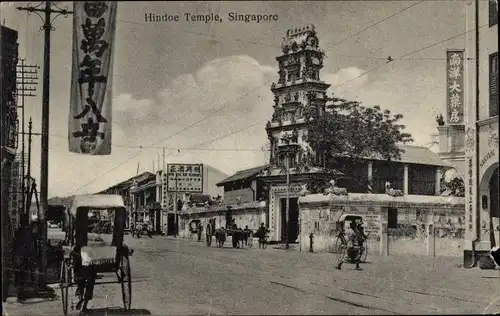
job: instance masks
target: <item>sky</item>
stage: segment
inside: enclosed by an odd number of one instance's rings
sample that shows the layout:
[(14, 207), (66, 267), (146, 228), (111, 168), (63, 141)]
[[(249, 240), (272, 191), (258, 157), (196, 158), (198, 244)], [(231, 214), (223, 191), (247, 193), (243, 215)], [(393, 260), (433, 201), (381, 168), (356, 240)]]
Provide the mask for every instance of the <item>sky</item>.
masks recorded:
[[(441, 1), (406, 1), (224, 2), (122, 2), (118, 5), (113, 84), (112, 154), (105, 156), (80, 155), (69, 152), (67, 138), (71, 72), (72, 18), (58, 17), (54, 22), (55, 29), (52, 33), (50, 83), (49, 197), (97, 192), (144, 171), (154, 171), (162, 155), (161, 147), (166, 146), (166, 163), (206, 163), (227, 174), (266, 163), (267, 155), (263, 148), (267, 141), (264, 124), (272, 117), (273, 96), (270, 90), (271, 83), (278, 80), (276, 56), (280, 54), (281, 41), (287, 29), (311, 23), (315, 25), (320, 46), (326, 53), (321, 79), (332, 85), (327, 93), (362, 102), (366, 106), (377, 105), (403, 115), (403, 122), (415, 140), (415, 145), (427, 145), (432, 139), (431, 135), (437, 133), (435, 115), (445, 111), (446, 49), (465, 48), (465, 35), (407, 56), (399, 61), (399, 57), (465, 32), (465, 0)], [(23, 2), (7, 3), (0, 4), (1, 23), (19, 31), (19, 58), (26, 58), (26, 63), (41, 65), (36, 97), (26, 100), (26, 117), (33, 117), (34, 132), (40, 132), (43, 59), (43, 34), (41, 20), (36, 16), (17, 11), (14, 7), (28, 4)], [(165, 14), (181, 14), (185, 12), (196, 14), (213, 12), (227, 18), (228, 12), (278, 14), (278, 21), (255, 23), (230, 23), (175, 22), (145, 23), (145, 13)], [(39, 180), (40, 160), (40, 139), (36, 135), (33, 144), (32, 168), (35, 178)], [(72, 2), (57, 2), (59, 6), (72, 8)], [(395, 60), (387, 64), (389, 55)], [(394, 14), (414, 4), (410, 9)], [(159, 148), (139, 148), (153, 145)]]

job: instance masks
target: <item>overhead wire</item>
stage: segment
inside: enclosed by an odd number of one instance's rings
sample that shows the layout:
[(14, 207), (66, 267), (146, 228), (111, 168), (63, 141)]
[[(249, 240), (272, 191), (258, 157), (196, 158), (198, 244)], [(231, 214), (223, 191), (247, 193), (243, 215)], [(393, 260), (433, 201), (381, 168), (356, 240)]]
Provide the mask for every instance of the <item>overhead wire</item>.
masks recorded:
[[(416, 53), (438, 45), (450, 40), (468, 33), (475, 30), (473, 29), (461, 33), (451, 37), (437, 42), (423, 47), (417, 50), (407, 53), (396, 59), (389, 60), (385, 63), (377, 66), (363, 73), (356, 77), (335, 86), (338, 87), (353, 81), (363, 76), (380, 68), (385, 65), (390, 63), (395, 60), (400, 60), (401, 58), (409, 56)], [(217, 113), (221, 111), (231, 104), (229, 101), (226, 105), (220, 108), (211, 114), (201, 119), (177, 132), (161, 140), (155, 142), (150, 146), (154, 146), (157, 142), (162, 142), (178, 135), (196, 125), (212, 117)], [(94, 179), (88, 183), (76, 189), (72, 194), (77, 191), (92, 184), (104, 175), (106, 175), (117, 169), (129, 161), (135, 158), (141, 154), (139, 153), (128, 158), (124, 161), (115, 167), (114, 167), (100, 176)], [(271, 81), (245, 94), (241, 97), (236, 100), (236, 101), (245, 97), (251, 93), (272, 82)], [(479, 27), (481, 28), (487, 26), (488, 24), (483, 25)], [(255, 124), (259, 124), (262, 122), (260, 121)]]
[(423, 2), (425, 0), (421, 0), (417, 2), (410, 5), (410, 6), (406, 7), (401, 10), (394, 13), (381, 20), (377, 21), (376, 23), (372, 24), (353, 34), (331, 45), (324, 49), (329, 49), (348, 40), (348, 39), (352, 38), (373, 27), (384, 22), (397, 15)]
[[(365, 72), (355, 77), (336, 86), (337, 87), (338, 87), (353, 81), (386, 65), (393, 62), (394, 61), (403, 60), (402, 58), (406, 57), (438, 45), (457, 38), (458, 37), (466, 34), (475, 30), (476, 29), (470, 29), (472, 30), (464, 31), (456, 35), (431, 44), (405, 54), (398, 58), (394, 58), (394, 59), (389, 56), (389, 59), (387, 59), (386, 63), (381, 64), (376, 66), (377, 67), (372, 68)], [(483, 25), (479, 27), (481, 28), (489, 25), (487, 24)]]
[[(170, 135), (165, 138), (153, 142), (151, 146), (153, 146), (158, 143), (163, 142), (169, 139), (178, 135), (196, 125), (207, 120), (223, 110), (232, 104), (242, 99), (265, 86), (272, 83), (272, 79), (271, 81), (267, 82), (263, 85), (258, 86), (257, 88), (250, 91), (241, 96), (236, 100), (231, 102), (227, 102), (224, 106), (216, 110), (209, 115), (202, 118), (187, 126), (173, 134)], [(141, 154), (141, 152), (133, 155), (129, 157), (121, 163), (107, 172), (100, 176), (108, 174), (113, 171), (120, 167), (129, 161), (135, 158)], [(76, 191), (93, 183), (101, 177), (97, 177), (87, 184), (74, 191)]]
[[(281, 45), (276, 45), (265, 43), (243, 38), (230, 38), (218, 35), (210, 34), (188, 30), (180, 28), (177, 31), (185, 33), (217, 39), (221, 41), (228, 40), (235, 42), (239, 42), (261, 46), (266, 47), (281, 49)], [(386, 57), (360, 56), (345, 54), (334, 52), (329, 52), (330, 55), (341, 57), (352, 58), (356, 59), (377, 60), (385, 60), (388, 58)], [(351, 37), (356, 35), (367, 30), (375, 25), (379, 24), (384, 21), (414, 6), (419, 3), (416, 3), (402, 10), (397, 12), (392, 15), (381, 20), (371, 26), (366, 28), (359, 32), (355, 34), (351, 35)], [(428, 58), (423, 58), (403, 59), (408, 61), (417, 60), (442, 60), (447, 59), (444, 57), (432, 57)], [(146, 23), (141, 23), (134, 21), (119, 19), (120, 22), (143, 26)], [(115, 76), (122, 77), (126, 77), (128, 76), (114, 74)], [(332, 47), (338, 44), (339, 42), (332, 44)], [(347, 38), (341, 41), (347, 40)]]
[[(233, 135), (241, 132), (261, 124), (261, 121), (259, 121), (239, 130), (230, 132), (226, 134), (207, 141), (202, 142), (195, 145), (190, 148), (191, 149), (196, 148), (200, 146), (203, 146), (221, 139), (226, 138)], [(73, 194), (81, 189), (86, 187), (94, 183), (98, 178), (96, 178), (86, 184), (81, 186), (75, 190), (71, 193), (68, 195), (73, 195)], [(123, 162), (105, 173), (103, 175), (109, 174), (111, 172), (117, 169), (130, 160), (129, 158), (127, 161)], [(172, 154), (170, 154), (165, 156), (165, 158), (172, 156)]]
[[(113, 144), (113, 147), (123, 148), (140, 149), (164, 149), (168, 151), (194, 151), (192, 150), (199, 151), (214, 151), (218, 152), (219, 151), (227, 152), (236, 151), (234, 152), (241, 151), (262, 151), (262, 148), (202, 148), (180, 147), (167, 147), (157, 146), (137, 145), (133, 145)], [(55, 134), (50, 134), (50, 136), (62, 139), (67, 140), (67, 136), (63, 136)], [(261, 124), (261, 120), (257, 123)]]

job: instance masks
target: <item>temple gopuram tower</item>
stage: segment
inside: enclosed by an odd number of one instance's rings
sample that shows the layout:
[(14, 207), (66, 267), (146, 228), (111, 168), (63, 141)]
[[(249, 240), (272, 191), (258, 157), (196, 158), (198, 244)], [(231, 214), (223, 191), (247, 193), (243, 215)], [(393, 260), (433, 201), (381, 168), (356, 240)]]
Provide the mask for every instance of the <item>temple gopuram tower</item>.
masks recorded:
[[(274, 112), (271, 120), (267, 122), (266, 129), (270, 145), (270, 156), (269, 167), (258, 176), (266, 182), (269, 190), (269, 216), (267, 225), (271, 232), (269, 237), (270, 241), (283, 241), (285, 237), (285, 225), (287, 196), (289, 203), (289, 235), (288, 240), (292, 243), (298, 241), (298, 206), (297, 201), (301, 191), (307, 185), (310, 190), (312, 182), (326, 182), (332, 179), (333, 173), (325, 168), (325, 162), (324, 155), (310, 147), (307, 141), (308, 124), (312, 123), (311, 113), (317, 112), (320, 116), (325, 110), (327, 99), (326, 90), (331, 86), (320, 79), (320, 71), (323, 67), (324, 52), (319, 48), (319, 42), (314, 25), (309, 24), (303, 27), (288, 30), (282, 42), (282, 54), (276, 58), (278, 65), (278, 82), (272, 84), (271, 90), (274, 95)], [(287, 190), (287, 178), (289, 185)]]

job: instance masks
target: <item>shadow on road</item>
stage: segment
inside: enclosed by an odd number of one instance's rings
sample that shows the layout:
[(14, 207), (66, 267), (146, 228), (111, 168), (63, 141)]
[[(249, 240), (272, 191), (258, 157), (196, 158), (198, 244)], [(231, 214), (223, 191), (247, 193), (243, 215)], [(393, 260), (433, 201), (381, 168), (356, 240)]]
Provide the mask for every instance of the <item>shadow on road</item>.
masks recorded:
[(108, 308), (110, 307), (106, 308), (102, 308), (92, 309), (85, 312), (81, 312), (80, 315), (84, 316), (98, 316), (103, 315), (101, 316), (116, 315), (131, 315), (135, 316), (146, 315), (152, 315), (151, 312), (145, 309), (134, 309), (126, 310), (122, 308), (116, 307)]

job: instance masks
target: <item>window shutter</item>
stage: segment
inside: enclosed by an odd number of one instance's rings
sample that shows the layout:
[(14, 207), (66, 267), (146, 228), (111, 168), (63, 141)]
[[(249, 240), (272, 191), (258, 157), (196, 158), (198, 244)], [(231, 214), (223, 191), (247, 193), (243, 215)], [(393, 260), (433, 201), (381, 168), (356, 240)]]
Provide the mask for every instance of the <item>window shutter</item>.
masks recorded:
[(498, 0), (489, 0), (489, 27), (491, 27), (498, 24)]

